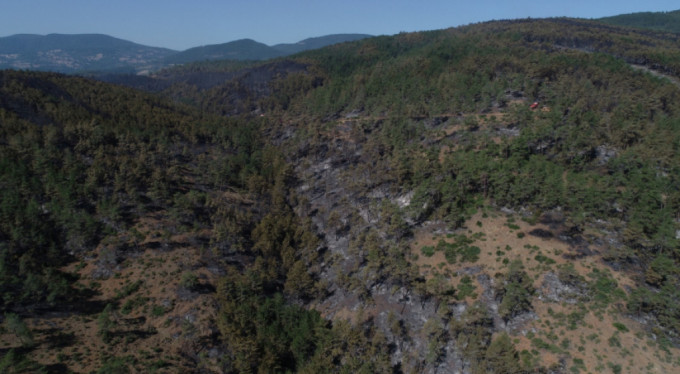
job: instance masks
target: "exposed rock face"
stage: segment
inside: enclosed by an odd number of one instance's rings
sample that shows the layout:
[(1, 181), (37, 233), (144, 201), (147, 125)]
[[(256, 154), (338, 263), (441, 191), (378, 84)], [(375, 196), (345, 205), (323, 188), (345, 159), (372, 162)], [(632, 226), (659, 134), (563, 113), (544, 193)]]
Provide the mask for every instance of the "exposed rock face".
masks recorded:
[[(441, 302), (408, 284), (399, 274), (385, 273), (382, 267), (373, 263), (366, 248), (356, 243), (357, 238), (370, 232), (377, 233), (380, 248), (390, 256), (388, 251), (396, 242), (388, 231), (382, 206), (386, 204), (405, 209), (411, 204), (413, 193), (396, 192), (369, 168), (358, 171), (356, 165), (371, 163), (365, 157), (360, 141), (337, 139), (302, 144), (298, 150), (291, 150), (296, 157), (298, 185), (296, 192), (299, 201), (305, 201), (298, 208), (298, 214), (310, 218), (319, 236), (323, 238), (320, 265), (317, 276), (326, 286), (326, 295), (312, 303), (328, 319), (346, 319), (364, 326), (371, 326), (382, 332), (392, 349), (392, 363), (406, 372), (413, 370), (425, 373), (469, 373), (473, 368), (461, 351), (461, 344), (449, 335), (450, 325), (460, 320), (468, 308), (466, 302)], [(478, 299), (489, 319), (489, 324), (483, 327), (490, 337), (496, 332), (520, 330), (528, 322), (537, 318), (533, 312), (522, 313), (505, 322), (498, 312), (498, 299), (495, 281), (477, 265), (463, 268), (458, 274), (473, 277), (482, 288)], [(438, 348), (439, 356), (431, 361), (432, 336), (427, 334), (433, 324), (438, 325), (444, 335)], [(417, 269), (410, 269), (410, 277), (417, 277)], [(406, 225), (419, 224), (406, 219)], [(285, 138), (294, 138), (295, 134), (288, 134)]]
[(539, 290), (539, 299), (551, 302), (565, 302), (571, 304), (578, 303), (579, 299), (585, 297), (587, 290), (585, 290), (584, 285), (576, 284), (569, 284), (562, 281), (556, 273), (552, 272), (549, 272), (544, 275), (544, 279), (540, 289)]
[[(300, 162), (297, 172), (301, 182), (296, 192), (308, 202), (304, 213), (310, 217), (320, 236), (324, 238), (324, 257), (319, 275), (320, 279), (328, 284), (328, 295), (314, 306), (329, 319), (349, 319), (355, 322), (370, 323), (384, 333), (393, 349), (392, 362), (405, 370), (418, 367), (423, 373), (465, 372), (464, 363), (454, 341), (448, 340), (441, 349), (445, 353), (433, 364), (422, 366), (428, 350), (429, 338), (422, 333), (425, 324), (431, 319), (439, 319), (438, 308), (450, 308), (450, 305), (439, 305), (432, 299), (424, 298), (388, 275), (380, 275), (379, 269), (372, 268), (367, 262), (363, 248), (353, 248), (352, 242), (360, 234), (374, 229), (382, 239), (387, 240), (388, 235), (381, 225), (381, 213), (378, 208), (382, 202), (387, 201), (401, 207), (409, 206), (413, 193), (395, 195), (388, 187), (371, 181), (376, 176), (364, 175), (364, 184), (373, 186), (359, 195), (348, 182), (358, 177), (349, 175), (356, 160), (362, 157), (361, 146), (348, 142), (336, 142), (333, 147), (326, 148), (328, 143), (320, 146), (323, 150), (303, 153), (313, 155), (307, 162)], [(401, 327), (401, 332), (395, 332), (393, 326), (395, 317)]]
[(599, 165), (603, 165), (608, 164), (609, 160), (617, 156), (618, 152), (613, 148), (606, 145), (601, 145), (596, 148), (596, 157)]

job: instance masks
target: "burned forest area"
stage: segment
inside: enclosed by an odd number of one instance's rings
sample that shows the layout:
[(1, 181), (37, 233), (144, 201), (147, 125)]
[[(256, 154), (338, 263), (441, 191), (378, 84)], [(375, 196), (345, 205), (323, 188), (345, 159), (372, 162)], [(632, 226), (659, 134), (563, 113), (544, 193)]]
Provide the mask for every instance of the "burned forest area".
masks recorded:
[(372, 37), (265, 61), (213, 61), (170, 67), (147, 76), (108, 74), (82, 76), (11, 70), (0, 70), (0, 369), (3, 373), (672, 373), (680, 370), (680, 36), (674, 33), (629, 28), (580, 19), (556, 18), (488, 22), (442, 30)]

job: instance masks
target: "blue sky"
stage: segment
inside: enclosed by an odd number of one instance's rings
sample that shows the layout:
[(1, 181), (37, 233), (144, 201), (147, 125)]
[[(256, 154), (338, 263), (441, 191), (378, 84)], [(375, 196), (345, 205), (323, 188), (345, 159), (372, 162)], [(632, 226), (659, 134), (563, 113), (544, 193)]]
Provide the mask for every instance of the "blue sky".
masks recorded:
[(181, 50), (196, 46), (221, 43), (244, 38), (250, 38), (269, 45), (296, 42), (306, 38), (337, 33), (363, 33), (377, 35), (390, 35), (405, 31), (432, 30), (497, 19), (556, 17), (562, 16), (592, 18), (643, 11), (668, 11), (680, 9), (679, 1), (653, 0), (646, 1), (616, 0), (508, 1), (472, 0), (337, 0), (331, 1), (309, 0), (0, 0), (0, 37), (20, 33), (46, 34), (51, 33), (101, 33), (147, 45)]

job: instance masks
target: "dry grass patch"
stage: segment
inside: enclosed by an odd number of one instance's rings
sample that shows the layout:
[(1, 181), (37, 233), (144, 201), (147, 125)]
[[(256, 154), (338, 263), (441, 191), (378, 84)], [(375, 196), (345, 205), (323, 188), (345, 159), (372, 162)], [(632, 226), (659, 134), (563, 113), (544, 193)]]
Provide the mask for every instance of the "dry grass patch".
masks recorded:
[[(411, 259), (426, 279), (431, 279), (437, 274), (459, 274), (448, 279), (450, 287), (458, 288), (463, 274), (474, 268), (477, 274), (485, 273), (493, 279), (506, 273), (509, 263), (520, 259), (537, 292), (532, 299), (532, 306), (537, 318), (525, 322), (516, 330), (509, 332), (522, 359), (545, 366), (557, 365), (563, 359), (571, 372), (610, 372), (619, 370), (623, 373), (663, 373), (680, 372), (680, 350), (672, 347), (661, 349), (640, 324), (622, 314), (625, 310), (625, 290), (627, 286), (633, 287), (635, 283), (628, 274), (610, 269), (602, 259), (603, 248), (581, 241), (579, 245), (587, 245), (588, 251), (584, 252), (568, 242), (558, 239), (564, 229), (559, 224), (527, 223), (517, 215), (498, 212), (479, 212), (469, 219), (462, 230), (451, 231), (442, 223), (426, 225), (417, 230), (411, 248)], [(453, 233), (476, 239), (473, 244), (480, 249), (478, 260), (472, 263), (463, 262), (447, 263), (444, 252), (435, 250), (430, 257), (423, 255), (423, 247), (436, 247), (440, 240), (452, 241)], [(562, 300), (549, 300), (545, 281), (548, 274), (557, 279), (561, 273), (572, 274), (581, 284), (581, 288), (573, 287), (574, 295), (561, 295)], [(474, 275), (476, 294), (484, 291)], [(597, 232), (588, 232), (589, 237), (596, 236)]]
[[(210, 289), (216, 282), (217, 275), (210, 272), (204, 266), (203, 254), (200, 249), (190, 246), (191, 239), (185, 235), (172, 235), (164, 239), (171, 243), (170, 249), (142, 249), (157, 240), (153, 234), (161, 224), (148, 217), (135, 227), (144, 237), (135, 253), (113, 267), (110, 278), (96, 278), (92, 277), (102, 265), (99, 257), (108, 250), (106, 246), (99, 247), (96, 251), (100, 256), (78, 263), (74, 263), (61, 270), (80, 276), (79, 287), (96, 291), (89, 299), (80, 301), (74, 312), (57, 313), (26, 319), (26, 324), (33, 330), (35, 346), (28, 354), (31, 359), (45, 365), (60, 363), (77, 373), (88, 373), (98, 370), (105, 357), (127, 357), (136, 371), (147, 372), (152, 364), (162, 368), (156, 372), (181, 372), (196, 364), (187, 361), (183, 354), (201, 339), (210, 339), (215, 331), (216, 304)], [(0, 337), (0, 350), (18, 346), (15, 338), (3, 333)], [(111, 305), (108, 315), (110, 334), (102, 335), (102, 314), (107, 303)], [(180, 284), (185, 273), (191, 273), (197, 282), (193, 290), (187, 289)], [(206, 361), (208, 368), (213, 364)]]

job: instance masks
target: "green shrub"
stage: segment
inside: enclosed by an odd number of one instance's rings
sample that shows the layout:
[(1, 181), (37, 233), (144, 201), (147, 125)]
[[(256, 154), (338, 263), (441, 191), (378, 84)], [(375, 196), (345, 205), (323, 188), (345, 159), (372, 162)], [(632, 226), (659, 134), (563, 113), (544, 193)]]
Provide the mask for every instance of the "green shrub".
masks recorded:
[(429, 257), (433, 256), (435, 252), (435, 247), (431, 246), (424, 246), (422, 247), (421, 248), (421, 252), (424, 256)]
[(595, 268), (588, 276), (593, 279), (589, 285), (596, 306), (603, 307), (607, 306), (613, 301), (625, 298), (625, 292), (618, 287), (618, 283), (616, 281), (611, 275), (609, 271), (601, 271)]
[(462, 261), (471, 262), (475, 262), (479, 260), (479, 255), (481, 251), (480, 247), (474, 246), (463, 246), (465, 247), (461, 248), (460, 254), (461, 254)]
[(545, 263), (547, 265), (555, 264), (556, 262), (551, 258), (539, 253), (534, 258), (537, 262), (541, 263)]
[(503, 284), (499, 292), (502, 298), (498, 310), (501, 317), (507, 320), (523, 312), (532, 310), (531, 300), (534, 290), (531, 279), (523, 269), (522, 261), (516, 260), (510, 263), (508, 272), (503, 279)]
[(625, 325), (619, 322), (614, 322), (613, 325), (618, 331), (623, 332), (628, 332), (629, 330)]
[(453, 244), (442, 240), (439, 241), (436, 248), (437, 251), (443, 251), (448, 263), (453, 264), (459, 260), (465, 262), (475, 262), (479, 260), (479, 255), (481, 251), (479, 247), (470, 245), (474, 242), (474, 240), (464, 235), (455, 235)]
[(165, 307), (158, 305), (154, 305), (151, 310), (151, 315), (155, 317), (159, 317), (163, 315), (167, 312), (167, 309)]
[(472, 279), (467, 275), (463, 276), (460, 281), (457, 287), (456, 299), (461, 300), (469, 296), (475, 299), (476, 295), (474, 292), (476, 288), (474, 284), (472, 283)]
[(196, 288), (200, 283), (198, 278), (194, 273), (190, 272), (185, 272), (182, 276), (180, 280), (179, 285), (187, 289), (192, 290)]
[(132, 361), (130, 358), (124, 358), (114, 357), (108, 359), (104, 361), (100, 369), (95, 374), (125, 374), (130, 373), (129, 363)]

